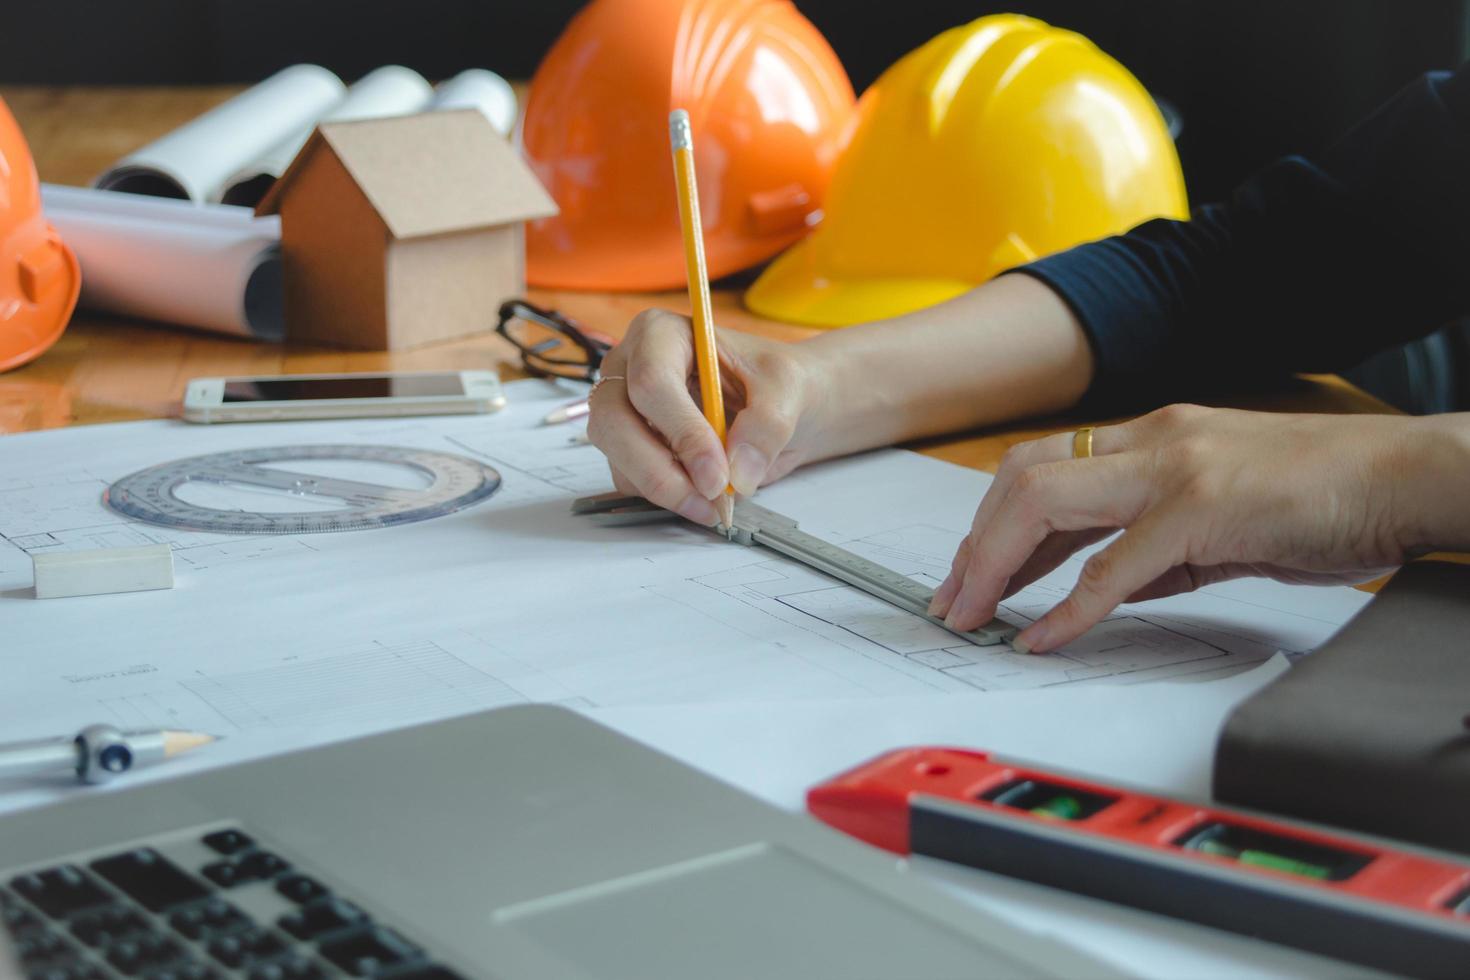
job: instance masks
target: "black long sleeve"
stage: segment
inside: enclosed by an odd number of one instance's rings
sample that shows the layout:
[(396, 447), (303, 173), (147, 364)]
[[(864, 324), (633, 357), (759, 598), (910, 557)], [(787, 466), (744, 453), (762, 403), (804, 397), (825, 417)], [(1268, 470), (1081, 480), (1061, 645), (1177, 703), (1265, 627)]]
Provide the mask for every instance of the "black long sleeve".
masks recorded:
[(1089, 243), (1016, 269), (1049, 284), (1077, 314), (1094, 350), (1097, 373), (1084, 401), (1091, 409), (1118, 410), (1176, 398), (1185, 392), (1255, 385), (1296, 372), (1331, 372), (1352, 366), (1373, 352), (1424, 335), (1470, 309), (1470, 67), (1468, 63), (1453, 74), (1433, 73), (1418, 79), (1316, 160), (1292, 156), (1271, 165), (1239, 187), (1228, 202), (1197, 208), (1189, 221), (1153, 220), (1122, 235)]

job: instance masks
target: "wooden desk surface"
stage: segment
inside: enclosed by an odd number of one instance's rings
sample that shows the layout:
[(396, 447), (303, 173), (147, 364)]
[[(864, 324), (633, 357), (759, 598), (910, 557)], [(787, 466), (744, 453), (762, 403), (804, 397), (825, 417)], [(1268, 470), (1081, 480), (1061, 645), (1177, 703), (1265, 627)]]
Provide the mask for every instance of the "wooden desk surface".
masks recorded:
[[(82, 313), (77, 315), (58, 344), (36, 362), (0, 376), (0, 433), (174, 415), (188, 378), (203, 375), (346, 371), (497, 368), (506, 379), (522, 375), (511, 346), (492, 334), (395, 353), (352, 352), (299, 345), (264, 345), (175, 328)], [(28, 138), (42, 181), (83, 185), (122, 155), (189, 120), (239, 90), (234, 88), (11, 87), (0, 91)], [(651, 305), (687, 309), (684, 293), (644, 294), (583, 293), (531, 290), (532, 301), (557, 308), (596, 328), (618, 336), (635, 313)], [(992, 472), (1010, 444), (1094, 420), (1057, 419), (1035, 421), (935, 440), (911, 447), (932, 456)], [(1391, 408), (1337, 378), (1312, 377), (1270, 396), (1237, 400), (1232, 404), (1260, 409), (1337, 412), (1392, 412)], [(742, 309), (737, 289), (720, 289), (715, 296), (716, 317), (722, 325), (788, 340), (800, 339), (813, 331), (761, 319)]]

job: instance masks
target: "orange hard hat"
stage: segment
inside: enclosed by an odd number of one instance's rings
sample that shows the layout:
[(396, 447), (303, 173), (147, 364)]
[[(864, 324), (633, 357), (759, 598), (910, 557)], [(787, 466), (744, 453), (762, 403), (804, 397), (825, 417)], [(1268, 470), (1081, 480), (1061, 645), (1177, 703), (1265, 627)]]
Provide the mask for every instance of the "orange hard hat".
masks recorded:
[(17, 367), (39, 356), (59, 338), (79, 297), (80, 273), (76, 258), (42, 216), (38, 176), (27, 145), (5, 102), (0, 98), (0, 372)]
[(537, 69), (530, 86), (522, 131), (523, 146), (530, 164), (559, 206), (560, 214), (530, 223), (527, 234), (527, 278), (533, 285), (557, 288), (632, 290), (672, 289), (685, 283), (685, 271), (667, 126), (670, 111), (680, 107), (690, 112), (709, 272), (716, 278), (762, 262), (800, 238), (817, 217), (853, 113), (855, 96), (845, 72), (828, 43), (788, 0), (594, 0), (574, 18)]

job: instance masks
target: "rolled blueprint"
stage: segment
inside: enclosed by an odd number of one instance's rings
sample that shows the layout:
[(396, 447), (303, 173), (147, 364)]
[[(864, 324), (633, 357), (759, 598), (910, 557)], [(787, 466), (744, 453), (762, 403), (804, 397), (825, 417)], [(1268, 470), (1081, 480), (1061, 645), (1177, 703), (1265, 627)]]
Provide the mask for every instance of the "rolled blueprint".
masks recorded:
[(503, 136), (509, 134), (517, 119), (517, 101), (513, 90), (506, 80), (493, 72), (482, 69), (468, 69), (443, 82), (437, 87), (429, 106), (431, 110), (474, 108), (480, 111)]
[(82, 268), (81, 306), (93, 310), (187, 326), (263, 341), (279, 341), (285, 333), (278, 217), (256, 218), (248, 208), (219, 205), (195, 205), (182, 201), (55, 185), (42, 185), (44, 213), (77, 256)]
[(319, 118), (302, 127), (232, 174), (221, 190), (220, 200), (227, 204), (254, 207), (286, 169), (310, 136), (316, 123), (391, 116), (419, 111), (427, 106), (433, 94), (431, 85), (417, 73), (405, 67), (390, 65), (372, 71), (350, 87), (345, 97)]
[(283, 69), (257, 85), (120, 160), (94, 181), (95, 188), (186, 199), (199, 203), (216, 200), (227, 180), (239, 169), (324, 114), (343, 97), (345, 89), (340, 80), (326, 69), (313, 65), (298, 65)]

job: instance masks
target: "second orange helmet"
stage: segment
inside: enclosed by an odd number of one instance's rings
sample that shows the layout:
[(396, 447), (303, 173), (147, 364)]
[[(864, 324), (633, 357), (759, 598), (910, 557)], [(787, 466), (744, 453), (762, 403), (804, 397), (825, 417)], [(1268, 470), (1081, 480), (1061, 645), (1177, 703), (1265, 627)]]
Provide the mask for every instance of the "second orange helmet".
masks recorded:
[(847, 135), (856, 99), (843, 67), (821, 34), (788, 0), (594, 0), (574, 18), (537, 69), (530, 86), (522, 132), (525, 156), (560, 208), (559, 215), (532, 223), (527, 231), (527, 278), (536, 287), (608, 290), (654, 290), (680, 287), (686, 278), (666, 125), (671, 109), (688, 109), (694, 131), (701, 207), (710, 275), (717, 278), (759, 263), (801, 238), (818, 216), (831, 174)]
[(80, 272), (77, 259), (42, 214), (39, 180), (31, 153), (21, 131), (4, 100), (0, 98), (0, 372), (23, 365), (44, 353), (61, 335), (76, 304), (80, 286)]

